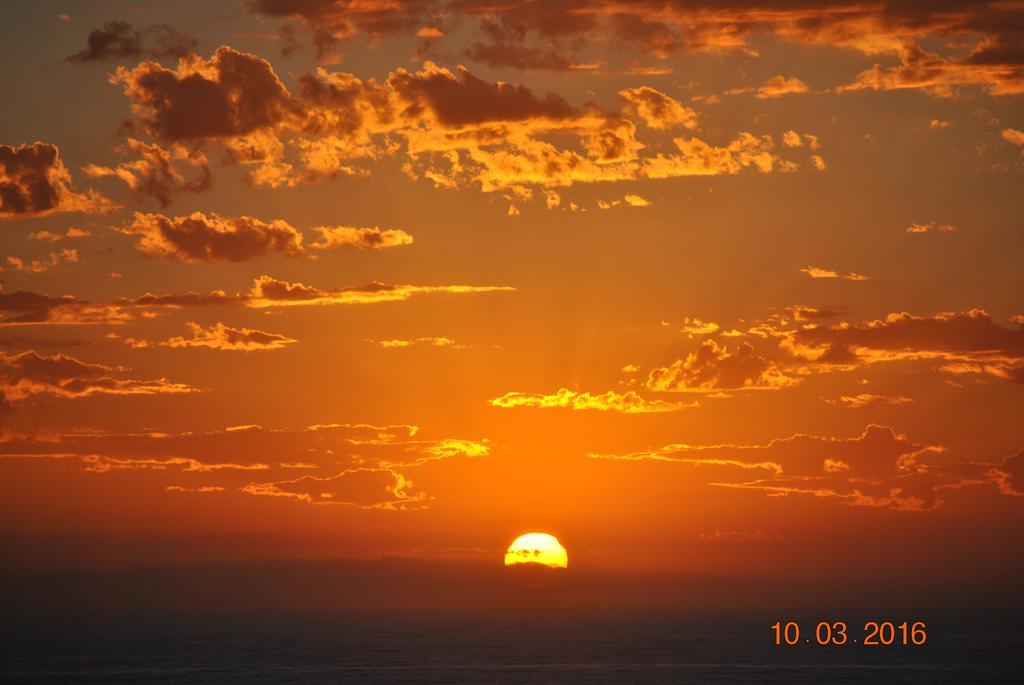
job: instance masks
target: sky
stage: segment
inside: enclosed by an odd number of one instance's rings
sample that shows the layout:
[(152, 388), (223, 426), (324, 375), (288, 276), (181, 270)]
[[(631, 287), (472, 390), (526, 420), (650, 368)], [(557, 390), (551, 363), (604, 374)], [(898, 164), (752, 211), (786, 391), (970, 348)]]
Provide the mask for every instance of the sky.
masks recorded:
[(551, 532), (568, 550), (570, 568), (748, 577), (851, 576), (947, 577), (975, 583), (1020, 577), (1024, 526), (1024, 231), (1020, 199), (1024, 154), (1024, 5), (1018, 2), (706, 1), (281, 0), (68, 3), (6, 2), (0, 11), (0, 484), (0, 541), (15, 565), (51, 568), (388, 557), (501, 564), (506, 546), (522, 532)]

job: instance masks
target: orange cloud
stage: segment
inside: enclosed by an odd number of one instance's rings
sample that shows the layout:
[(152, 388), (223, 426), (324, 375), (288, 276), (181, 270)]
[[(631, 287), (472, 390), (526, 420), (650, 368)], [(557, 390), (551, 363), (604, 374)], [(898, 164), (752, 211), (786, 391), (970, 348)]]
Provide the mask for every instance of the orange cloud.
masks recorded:
[(58, 233), (54, 233), (47, 230), (42, 230), (30, 233), (28, 237), (31, 240), (35, 240), (52, 242), (56, 242), (67, 239), (82, 238), (92, 236), (88, 230), (71, 227), (66, 230), (64, 234)]
[(627, 104), (627, 110), (640, 119), (649, 127), (660, 130), (667, 130), (678, 127), (692, 129), (697, 128), (697, 115), (695, 111), (683, 105), (673, 98), (649, 86), (641, 86), (620, 91), (619, 95)]
[(436, 293), (461, 294), (496, 292), (512, 292), (514, 288), (506, 286), (478, 286), (456, 285), (423, 286), (409, 285), (393, 285), (376, 282), (363, 286), (329, 290), (323, 290), (300, 283), (289, 283), (265, 275), (257, 278), (248, 297), (243, 298), (247, 306), (259, 308), (277, 306), (348, 304), (358, 304), (408, 300), (412, 295)]
[(772, 99), (792, 94), (799, 94), (808, 92), (809, 88), (807, 84), (795, 77), (786, 77), (778, 75), (769, 79), (759, 87), (756, 92), (757, 99)]
[(467, 346), (458, 344), (453, 339), (446, 337), (420, 337), (413, 339), (393, 339), (376, 341), (372, 340), (369, 342), (374, 342), (383, 348), (394, 349), (401, 349), (418, 346), (444, 347), (454, 349), (462, 349)]
[[(586, 66), (589, 61), (579, 55), (595, 46), (625, 48), (659, 60), (680, 52), (738, 52), (756, 54), (750, 39), (767, 33), (782, 41), (817, 46), (839, 46), (871, 55), (896, 55), (900, 66), (876, 66), (860, 74), (849, 88), (919, 88), (942, 96), (959, 87), (980, 87), (996, 95), (1019, 93), (1024, 83), (1019, 35), (1015, 31), (1020, 11), (1016, 3), (994, 1), (960, 4), (867, 3), (856, 0), (761, 2), (692, 2), (680, 0), (576, 0), (564, 3), (533, 1), (504, 4), (474, 0), (452, 3), (443, 0), (409, 3), (339, 0), (297, 4), (276, 0), (258, 0), (249, 6), (255, 14), (288, 20), (282, 30), (288, 50), (294, 49), (297, 25), (310, 30), (320, 58), (330, 55), (336, 45), (361, 33), (374, 37), (393, 34), (412, 35), (421, 30), (428, 18), (443, 16), (466, 25), (479, 37), (463, 54), (495, 68), (570, 70)], [(928, 53), (919, 46), (923, 42), (944, 44), (947, 54)], [(665, 70), (657, 64), (647, 69)]]
[[(221, 46), (209, 61), (192, 55), (172, 71), (148, 61), (131, 70), (120, 69), (115, 80), (124, 84), (140, 126), (159, 139), (222, 147), (229, 162), (249, 165), (248, 178), (253, 185), (279, 187), (320, 181), (341, 174), (369, 174), (368, 162), (401, 155), (405, 173), (451, 189), (477, 185), (483, 192), (510, 191), (519, 199), (531, 199), (537, 186), (547, 189), (581, 183), (735, 173), (751, 166), (762, 172), (796, 170), (797, 164), (776, 156), (770, 136), (756, 137), (744, 131), (721, 148), (695, 138), (673, 140), (676, 150), (641, 156), (649, 145), (638, 140), (636, 118), (654, 130), (696, 125), (693, 112), (663, 93), (647, 87), (624, 90), (622, 111), (609, 111), (592, 104), (577, 106), (554, 94), (539, 95), (522, 85), (484, 81), (462, 66), (454, 72), (426, 61), (417, 72), (396, 68), (383, 83), (321, 68), (299, 77), (297, 95), (287, 90), (265, 60)], [(201, 125), (185, 115), (194, 112), (199, 91), (217, 93), (207, 115), (214, 123)], [(251, 114), (234, 112), (251, 92), (262, 98), (259, 111)], [(556, 144), (546, 137), (566, 134), (577, 138), (579, 146)]]
[(511, 392), (489, 401), (492, 406), (507, 408), (521, 407), (542, 408), (566, 408), (576, 410), (610, 411), (628, 414), (657, 413), (672, 412), (696, 406), (696, 403), (667, 402), (660, 400), (646, 400), (633, 391), (622, 393), (611, 391), (595, 395), (585, 392), (579, 392), (563, 388), (550, 395)]
[(193, 322), (188, 322), (188, 326), (192, 333), (191, 338), (177, 337), (171, 338), (161, 344), (172, 348), (193, 347), (204, 347), (217, 350), (230, 351), (255, 351), (280, 349), (298, 341), (283, 335), (246, 328), (234, 328), (218, 322), (209, 328), (205, 328)]
[[(31, 273), (38, 273), (46, 271), (61, 264), (73, 264), (79, 261), (77, 249), (70, 248), (48, 253), (46, 258), (26, 261), (18, 257), (10, 256), (6, 258), (7, 270)], [(0, 266), (0, 271), (6, 270)]]
[(406, 232), (398, 229), (382, 229), (375, 227), (321, 226), (311, 229), (321, 234), (320, 240), (311, 244), (314, 249), (333, 249), (349, 246), (359, 249), (385, 249), (398, 246), (409, 245), (413, 243), (413, 236)]
[(742, 342), (733, 353), (725, 345), (721, 346), (713, 340), (705, 340), (696, 352), (690, 354), (684, 359), (677, 360), (667, 367), (651, 370), (645, 385), (650, 390), (661, 392), (716, 392), (724, 390), (771, 390), (793, 386), (799, 383), (799, 379), (785, 374), (775, 362), (757, 354), (750, 343)]
[(1020, 45), (1009, 48), (979, 41), (974, 51), (964, 58), (946, 57), (927, 51), (914, 44), (898, 49), (900, 65), (888, 67), (877, 64), (857, 75), (855, 80), (836, 89), (840, 93), (861, 90), (922, 90), (936, 97), (952, 98), (961, 87), (979, 87), (991, 95), (1015, 95), (1024, 92), (1024, 64), (1014, 53), (1020, 54)]
[(833, 270), (812, 266), (808, 266), (799, 270), (814, 279), (839, 279), (855, 281), (863, 281), (870, 280), (870, 277), (859, 274), (854, 272), (850, 272), (843, 274)]
[(955, 225), (941, 224), (933, 221), (926, 223), (912, 223), (905, 231), (910, 234), (933, 233), (949, 233), (958, 231)]
[(854, 396), (841, 396), (835, 400), (826, 400), (830, 403), (849, 408), (857, 408), (876, 405), (893, 405), (904, 404), (915, 401), (913, 399), (901, 396), (890, 396), (866, 393), (862, 393)]
[(379, 509), (400, 511), (424, 508), (430, 498), (424, 491), (415, 489), (412, 481), (398, 470), (388, 467), (356, 467), (331, 476), (306, 476), (295, 479), (263, 483), (250, 483), (242, 488), (242, 492), (252, 495), (286, 498), (313, 504), (351, 506), (363, 509)]

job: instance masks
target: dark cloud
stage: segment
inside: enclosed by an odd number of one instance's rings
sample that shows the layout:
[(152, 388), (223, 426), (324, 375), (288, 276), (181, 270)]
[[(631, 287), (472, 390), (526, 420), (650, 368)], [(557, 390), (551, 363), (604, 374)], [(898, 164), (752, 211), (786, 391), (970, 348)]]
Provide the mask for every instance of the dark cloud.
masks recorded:
[(797, 321), (815, 321), (827, 319), (845, 315), (850, 311), (850, 307), (844, 306), (828, 306), (824, 307), (818, 306), (795, 305), (787, 307), (785, 311)]
[(276, 252), (292, 256), (304, 254), (301, 234), (289, 224), (281, 220), (266, 222), (247, 216), (228, 218), (196, 212), (186, 217), (167, 217), (160, 214), (148, 214), (136, 212), (133, 223), (121, 230), (126, 234), (139, 236), (137, 250), (145, 255), (191, 262), (203, 262), (244, 261)]
[(992, 471), (996, 464), (980, 462), (953, 462), (945, 457), (940, 464), (936, 457), (944, 452), (940, 446), (917, 443), (888, 427), (869, 424), (860, 435), (849, 438), (799, 434), (758, 445), (742, 444), (722, 444), (703, 446), (677, 444), (650, 451), (625, 454), (591, 454), (595, 458), (628, 462), (641, 461), (673, 462), (714, 471), (710, 485), (763, 492), (771, 497), (808, 496), (832, 499), (853, 505), (911, 511), (929, 511), (943, 506), (942, 491), (973, 486), (998, 486), (1001, 478)]
[(15, 147), (0, 144), (0, 220), (7, 218), (36, 217), (62, 212), (79, 212), (92, 213), (110, 211), (116, 206), (92, 190), (80, 194), (74, 190), (70, 174), (60, 157), (58, 147), (50, 143), (36, 142)]
[(1001, 481), (1004, 493), (1019, 496), (1024, 496), (1024, 450), (1021, 451), (1009, 457), (998, 468), (998, 472), (1003, 475)]
[(171, 382), (166, 379), (144, 380), (123, 377), (122, 370), (104, 365), (84, 362), (63, 354), (48, 356), (40, 355), (32, 350), (10, 355), (0, 353), (0, 389), (7, 400), (18, 401), (37, 394), (48, 394), (63, 398), (77, 398), (100, 394), (125, 395), (146, 395), (194, 392), (195, 388), (185, 384)]
[(51, 309), (58, 306), (71, 304), (76, 302), (75, 298), (69, 296), (53, 297), (26, 291), (19, 291), (9, 292), (0, 290), (0, 311), (4, 316), (2, 323), (20, 323), (45, 321)]
[(146, 61), (131, 69), (119, 67), (112, 79), (123, 86), (125, 93), (133, 102), (133, 109), (148, 131), (161, 140), (178, 141), (241, 135), (280, 123), (294, 107), (292, 97), (267, 60), (221, 45), (209, 61), (192, 54), (183, 59), (176, 70), (168, 69), (153, 61)]
[(428, 64), (422, 71), (414, 74), (400, 68), (390, 76), (388, 83), (406, 103), (405, 115), (415, 115), (425, 110), (432, 112), (438, 123), (444, 126), (454, 127), (498, 121), (520, 121), (538, 118), (562, 120), (578, 116), (579, 111), (554, 93), (539, 98), (529, 88), (501, 82), (485, 82), (463, 68), (459, 68), (458, 78), (451, 72)]
[(194, 51), (197, 45), (196, 39), (170, 26), (161, 24), (135, 29), (126, 21), (113, 20), (90, 32), (88, 36), (86, 49), (67, 57), (66, 61), (82, 64), (129, 59), (148, 58), (182, 58)]
[(983, 309), (974, 309), (969, 311), (940, 313), (932, 316), (917, 316), (905, 312), (888, 314), (885, 318), (861, 324), (844, 323), (830, 326), (805, 326), (791, 333), (797, 350), (806, 357), (823, 363), (850, 364), (905, 360), (933, 360), (944, 363), (943, 370), (952, 373), (984, 373), (1015, 382), (1022, 382), (1024, 363), (1024, 328), (1003, 326), (994, 321)]
[[(83, 167), (83, 172), (90, 177), (116, 177), (125, 182), (137, 198), (153, 198), (163, 207), (169, 205), (173, 194), (184, 192), (198, 193), (209, 189), (212, 184), (212, 174), (207, 158), (202, 151), (174, 144), (168, 150), (155, 143), (148, 143), (129, 137), (121, 151), (126, 154), (134, 155), (135, 159), (113, 167), (90, 164)], [(178, 167), (183, 164), (189, 164), (199, 171), (191, 178), (186, 178)]]
[[(429, 10), (440, 8), (440, 3), (430, 0), (251, 0), (248, 4), (250, 11), (257, 15), (289, 20), (311, 32), (318, 57), (326, 55), (336, 44), (353, 36), (360, 31), (373, 36), (401, 32), (412, 33), (421, 28)], [(286, 53), (296, 49), (296, 28), (286, 24), (282, 29)]]
[(524, 71), (537, 70), (543, 70), (564, 71), (572, 69), (576, 64), (573, 60), (552, 48), (538, 48), (526, 47), (504, 43), (499, 44), (475, 42), (464, 51), (465, 55), (475, 61), (495, 68), (510, 67)]
[[(422, 438), (417, 426), (403, 425), (327, 424), (295, 429), (272, 429), (250, 424), (212, 431), (122, 433), (83, 429), (67, 432), (8, 433), (0, 444), (0, 459), (79, 461), (83, 470), (95, 473), (138, 470), (159, 471), (173, 478), (171, 491), (240, 492), (250, 495), (277, 497), (318, 504), (355, 506), (376, 509), (401, 509), (424, 506), (430, 498), (420, 488), (415, 488), (408, 474), (419, 467), (457, 458), (478, 458), (490, 455), (490, 441), (449, 438)], [(251, 482), (253, 472), (266, 472), (263, 482)]]

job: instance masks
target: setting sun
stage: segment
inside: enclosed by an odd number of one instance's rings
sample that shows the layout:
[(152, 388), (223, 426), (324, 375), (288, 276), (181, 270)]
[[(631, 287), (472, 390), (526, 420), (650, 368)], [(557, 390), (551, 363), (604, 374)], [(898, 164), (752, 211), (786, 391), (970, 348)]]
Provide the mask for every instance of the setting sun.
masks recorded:
[(511, 566), (523, 564), (538, 564), (554, 568), (567, 568), (568, 562), (566, 550), (554, 536), (544, 533), (528, 533), (520, 536), (510, 545), (505, 555), (504, 562), (505, 566)]

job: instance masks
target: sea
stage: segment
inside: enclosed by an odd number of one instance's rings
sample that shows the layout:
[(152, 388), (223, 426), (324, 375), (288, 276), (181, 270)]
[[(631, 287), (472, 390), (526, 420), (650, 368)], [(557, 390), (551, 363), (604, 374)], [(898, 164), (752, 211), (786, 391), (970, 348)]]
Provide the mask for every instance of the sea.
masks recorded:
[[(785, 615), (769, 609), (577, 609), (403, 610), (180, 613), (176, 614), (4, 617), (2, 624), (0, 683), (747, 683), (1024, 683), (1024, 632), (1019, 611), (946, 611), (914, 616), (870, 616), (858, 611)], [(923, 645), (864, 646), (859, 640), (866, 620), (922, 620), (927, 636)], [(846, 621), (850, 639), (842, 646), (817, 644), (813, 629), (821, 618)], [(797, 645), (776, 645), (772, 623), (796, 621), (802, 632)]]

